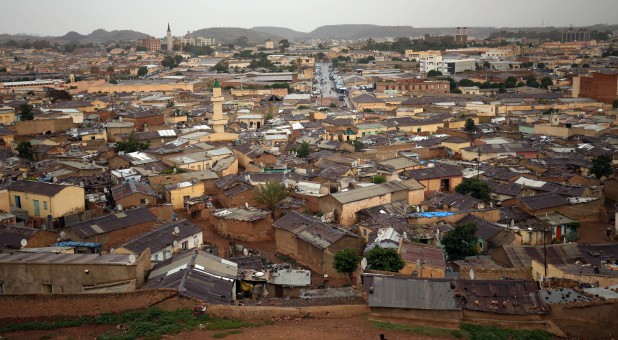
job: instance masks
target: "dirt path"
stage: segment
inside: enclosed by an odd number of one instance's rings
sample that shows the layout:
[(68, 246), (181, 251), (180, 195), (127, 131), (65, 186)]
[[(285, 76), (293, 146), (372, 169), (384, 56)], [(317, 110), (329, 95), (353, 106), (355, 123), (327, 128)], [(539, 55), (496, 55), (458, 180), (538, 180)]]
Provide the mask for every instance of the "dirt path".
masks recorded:
[[(242, 333), (228, 335), (224, 339), (237, 340), (288, 339), (292, 340), (311, 339), (317, 339), (358, 340), (365, 339), (380, 340), (380, 334), (384, 334), (387, 340), (410, 339), (438, 339), (420, 336), (405, 332), (379, 329), (373, 326), (371, 322), (364, 316), (343, 319), (306, 319), (283, 321), (279, 321), (272, 325), (249, 329), (242, 329)], [(197, 331), (180, 334), (175, 336), (166, 336), (165, 339), (212, 339), (214, 334), (225, 332), (223, 331)]]
[[(380, 334), (384, 334), (387, 340), (412, 339), (441, 339), (437, 337), (420, 336), (406, 332), (378, 329), (364, 316), (342, 319), (305, 319), (277, 321), (272, 325), (253, 328), (247, 328), (239, 329), (237, 334), (229, 334), (223, 338), (232, 340), (237, 339), (241, 340), (260, 339), (289, 339), (293, 340), (312, 339), (362, 340), (366, 339), (373, 340), (380, 340)], [(27, 340), (34, 339), (62, 340), (71, 339), (93, 339), (110, 330), (115, 330), (116, 326), (85, 326), (45, 331), (34, 331), (7, 333), (1, 335), (3, 339), (23, 339)], [(214, 339), (214, 335), (229, 332), (225, 330), (214, 331), (197, 330), (174, 335), (166, 335), (162, 339)]]

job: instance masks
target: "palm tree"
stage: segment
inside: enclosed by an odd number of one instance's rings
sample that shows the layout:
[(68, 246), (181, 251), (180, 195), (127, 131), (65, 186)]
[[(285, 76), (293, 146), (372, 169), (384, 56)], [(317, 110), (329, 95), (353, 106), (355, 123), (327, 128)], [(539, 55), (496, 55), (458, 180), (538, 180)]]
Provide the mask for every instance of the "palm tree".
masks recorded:
[(254, 201), (260, 204), (264, 204), (271, 213), (274, 220), (275, 217), (275, 208), (277, 204), (287, 197), (288, 197), (289, 193), (285, 187), (282, 183), (275, 180), (269, 180), (263, 185), (257, 186), (254, 190)]

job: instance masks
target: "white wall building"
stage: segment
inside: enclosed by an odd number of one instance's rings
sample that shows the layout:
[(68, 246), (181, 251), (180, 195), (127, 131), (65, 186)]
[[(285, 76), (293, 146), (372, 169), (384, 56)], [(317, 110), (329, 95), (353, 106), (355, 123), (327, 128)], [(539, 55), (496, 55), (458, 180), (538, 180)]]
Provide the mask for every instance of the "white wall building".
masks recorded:
[(441, 56), (431, 55), (421, 60), (420, 61), (420, 69), (421, 73), (427, 73), (432, 70), (439, 71), (443, 74), (451, 74), (460, 73), (469, 70), (476, 70), (476, 60), (471, 58), (465, 58), (465, 59), (457, 57)]

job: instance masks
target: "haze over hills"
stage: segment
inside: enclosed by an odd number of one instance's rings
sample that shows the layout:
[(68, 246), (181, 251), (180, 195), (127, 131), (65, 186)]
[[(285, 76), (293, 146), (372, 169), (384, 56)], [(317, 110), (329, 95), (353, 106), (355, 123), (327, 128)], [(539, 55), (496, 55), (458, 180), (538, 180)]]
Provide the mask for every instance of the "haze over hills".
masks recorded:
[[(293, 41), (301, 41), (309, 39), (338, 39), (353, 40), (374, 38), (421, 37), (426, 34), (437, 35), (454, 35), (455, 27), (424, 27), (402, 26), (385, 26), (365, 24), (347, 24), (345, 25), (327, 25), (319, 27), (310, 32), (302, 32), (283, 27), (260, 26), (251, 28), (227, 27), (215, 27), (199, 29), (193, 32), (194, 36), (212, 37), (224, 44), (232, 43), (241, 36), (246, 36), (251, 44), (261, 43), (269, 39), (277, 42), (283, 38)], [(99, 43), (124, 40), (138, 40), (150, 36), (143, 33), (131, 30), (121, 30), (107, 31), (103, 29), (98, 29), (85, 35), (72, 31), (63, 36), (57, 37), (29, 35), (18, 35), (0, 34), (0, 43), (11, 39), (16, 40), (47, 40), (60, 43), (71, 42), (86, 43), (90, 42)], [(468, 27), (469, 37), (486, 38), (493, 32), (506, 31), (514, 32), (523, 31), (532, 31), (543, 32), (555, 30), (566, 30), (568, 27)], [(586, 28), (599, 31), (611, 31), (618, 30), (618, 25), (605, 25), (599, 24)], [(160, 38), (164, 37), (165, 32), (161, 32)], [(177, 32), (171, 32), (176, 36), (181, 35)]]

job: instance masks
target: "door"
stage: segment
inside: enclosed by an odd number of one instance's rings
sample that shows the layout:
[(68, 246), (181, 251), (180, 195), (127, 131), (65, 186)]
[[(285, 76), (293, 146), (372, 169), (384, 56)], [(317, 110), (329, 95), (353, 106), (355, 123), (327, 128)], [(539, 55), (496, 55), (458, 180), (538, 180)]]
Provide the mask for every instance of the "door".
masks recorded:
[(15, 205), (17, 208), (21, 208), (21, 203), (20, 196), (16, 195), (15, 198)]
[(39, 200), (33, 200), (34, 208), (34, 215), (36, 216), (40, 216), (40, 207)]

